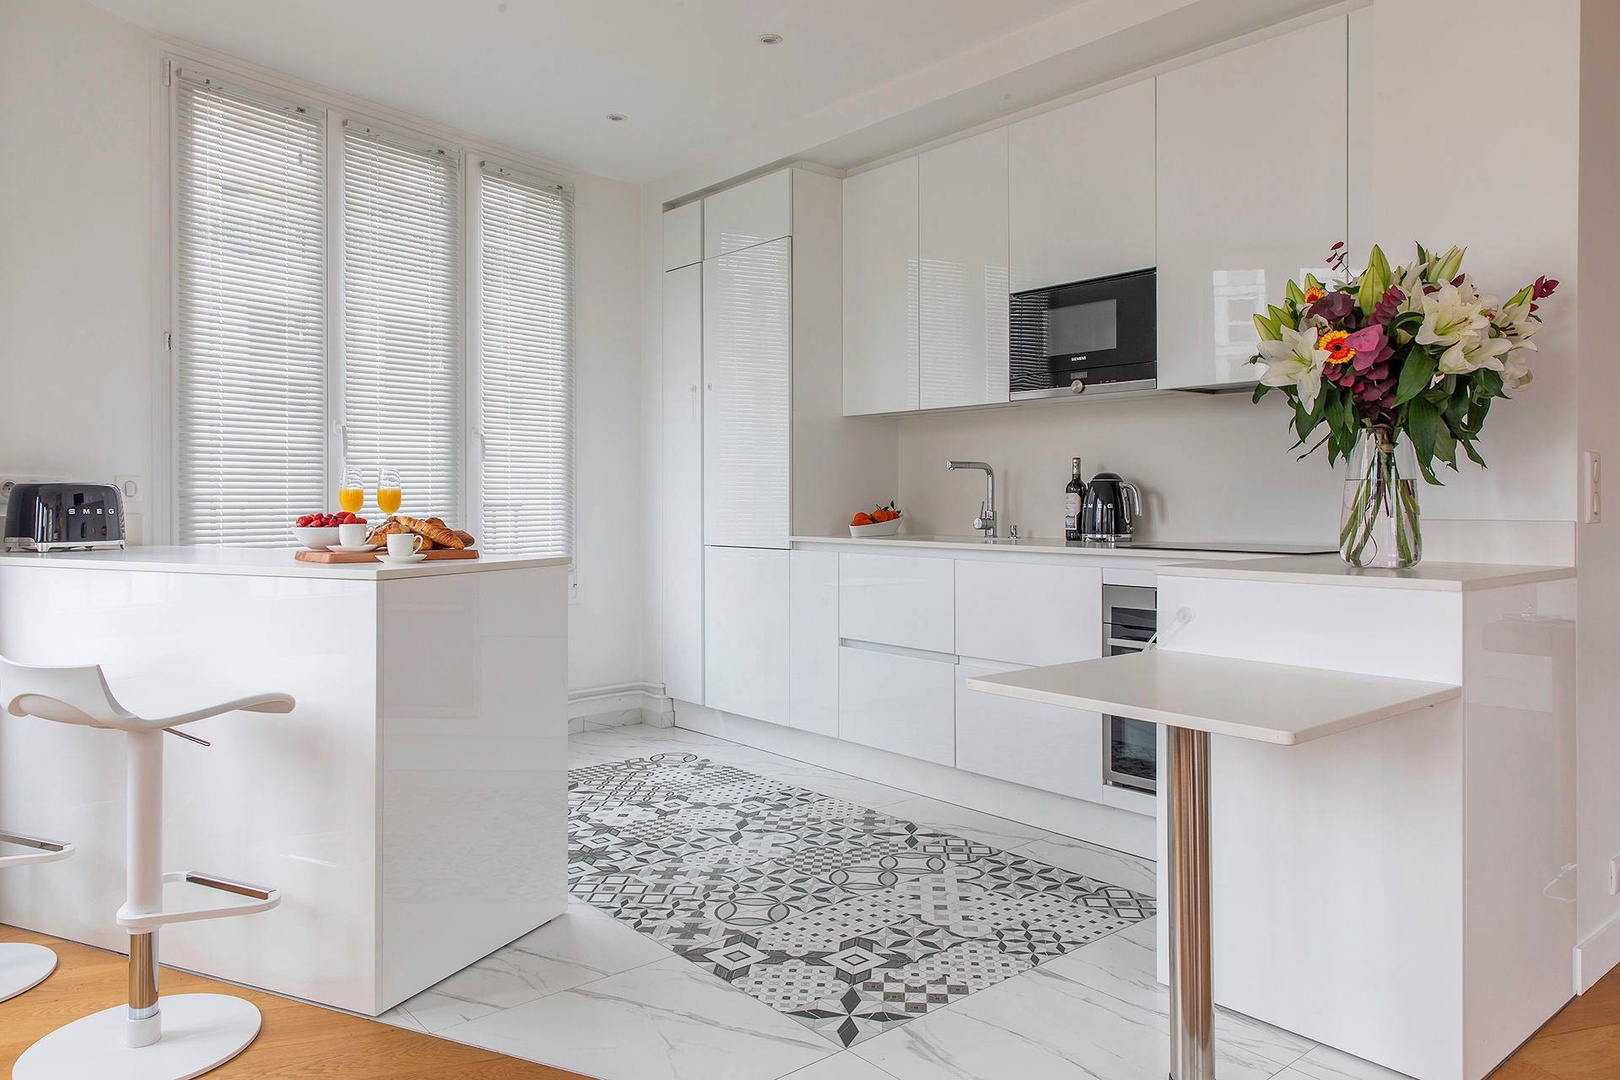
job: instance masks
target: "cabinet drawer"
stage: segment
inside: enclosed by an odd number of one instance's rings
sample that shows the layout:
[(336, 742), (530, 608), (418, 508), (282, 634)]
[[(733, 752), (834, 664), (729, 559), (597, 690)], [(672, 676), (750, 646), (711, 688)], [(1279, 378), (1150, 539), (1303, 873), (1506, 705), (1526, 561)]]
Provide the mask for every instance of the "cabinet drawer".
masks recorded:
[(953, 572), (951, 560), (907, 556), (839, 554), (840, 605), (839, 610), (840, 636), (846, 639), (872, 642), (943, 653), (955, 653)]
[(1102, 573), (1095, 567), (964, 560), (955, 562), (955, 651), (965, 657), (1031, 666), (1043, 666), (1101, 657)]
[(954, 687), (955, 665), (947, 662), (845, 646), (839, 650), (839, 735), (841, 739), (950, 766), (954, 763), (955, 694)]
[(965, 679), (1015, 670), (1012, 665), (985, 665), (962, 663), (956, 667), (956, 766), (965, 770), (1072, 797), (1100, 802), (1102, 795), (1102, 721), (1099, 713), (1037, 703), (967, 690)]

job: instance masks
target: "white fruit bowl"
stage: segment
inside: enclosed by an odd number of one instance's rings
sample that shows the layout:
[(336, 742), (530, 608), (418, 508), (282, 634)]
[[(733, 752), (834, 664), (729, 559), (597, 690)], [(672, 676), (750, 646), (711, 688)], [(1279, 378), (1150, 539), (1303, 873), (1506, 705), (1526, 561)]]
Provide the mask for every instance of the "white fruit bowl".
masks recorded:
[(294, 527), (293, 532), (296, 540), (309, 550), (324, 550), (339, 543), (339, 529), (335, 527)]
[(897, 534), (903, 521), (903, 517), (898, 517), (888, 521), (862, 525), (850, 525), (849, 530), (852, 537), (860, 538), (889, 537)]

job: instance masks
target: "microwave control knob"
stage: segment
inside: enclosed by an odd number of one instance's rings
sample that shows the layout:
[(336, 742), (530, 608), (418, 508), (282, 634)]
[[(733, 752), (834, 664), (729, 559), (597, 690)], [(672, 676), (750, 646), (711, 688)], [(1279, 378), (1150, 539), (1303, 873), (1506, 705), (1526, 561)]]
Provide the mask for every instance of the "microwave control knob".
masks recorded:
[(1083, 393), (1085, 389), (1085, 384), (1082, 380), (1076, 379), (1071, 384), (1071, 392), (1077, 395)]

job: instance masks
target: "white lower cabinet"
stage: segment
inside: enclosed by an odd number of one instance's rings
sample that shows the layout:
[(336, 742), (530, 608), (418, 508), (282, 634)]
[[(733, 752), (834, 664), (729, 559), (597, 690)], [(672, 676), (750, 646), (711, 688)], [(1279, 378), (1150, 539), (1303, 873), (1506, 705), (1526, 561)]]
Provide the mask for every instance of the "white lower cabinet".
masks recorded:
[(785, 550), (709, 547), (705, 553), (705, 595), (704, 614), (705, 702), (711, 708), (786, 726), (790, 713), (790, 552)]
[(839, 737), (844, 740), (949, 766), (955, 764), (955, 665), (949, 661), (845, 645), (839, 649)]
[(839, 625), (842, 638), (942, 653), (955, 653), (953, 561), (947, 558), (843, 553), (839, 555), (840, 594)]
[(794, 549), (790, 554), (790, 726), (837, 738), (839, 722), (839, 626), (838, 558), (837, 553)]
[(1091, 566), (962, 559), (955, 562), (955, 652), (961, 655), (1027, 666), (1043, 666), (1101, 657), (1102, 570)]
[(1016, 666), (963, 660), (956, 667), (955, 707), (956, 737), (956, 768), (1088, 801), (1102, 801), (1102, 722), (1100, 714), (970, 691), (965, 686), (966, 679), (1016, 670)]

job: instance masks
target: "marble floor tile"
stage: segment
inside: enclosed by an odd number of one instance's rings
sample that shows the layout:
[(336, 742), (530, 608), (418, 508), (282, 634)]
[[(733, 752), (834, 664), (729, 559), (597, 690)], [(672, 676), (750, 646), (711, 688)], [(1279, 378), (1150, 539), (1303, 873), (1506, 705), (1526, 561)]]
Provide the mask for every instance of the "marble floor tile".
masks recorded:
[(423, 1030), (435, 1032), (589, 982), (673, 956), (668, 949), (626, 925), (582, 903), (573, 902), (565, 914), (408, 1000), (403, 1006)]
[(790, 1074), (780, 1080), (895, 1080), (891, 1075), (849, 1051), (844, 1051)]
[(673, 958), (612, 976), (442, 1031), (443, 1037), (607, 1080), (774, 1080), (832, 1055), (833, 1047), (814, 1032), (681, 959)]
[(397, 1027), (423, 1032), (428, 1030), (401, 1005), (394, 1008), (376, 1017), (377, 1021)]
[(1153, 861), (1074, 838), (1049, 834), (1043, 838), (1024, 845), (1017, 851), (1035, 860), (1149, 894), (1155, 891), (1156, 869)]
[[(944, 832), (1005, 850), (1014, 850), (1037, 840), (1046, 839), (1051, 835), (1044, 829), (922, 796), (915, 797), (882, 807), (884, 813)], [(1101, 878), (1112, 884), (1125, 884), (1109, 878)]]
[[(1152, 949), (1115, 934), (859, 1045), (852, 1051), (902, 1080), (999, 1080), (1004, 1077), (1037, 1076), (1045, 1080), (1162, 1080), (1169, 1068), (1166, 993), (1152, 975)], [(1223, 1080), (1267, 1080), (1302, 1057), (1313, 1045), (1309, 1041), (1238, 1015), (1220, 1012), (1216, 1022), (1217, 1072)]]
[(1411, 1080), (1407, 1076), (1325, 1046), (1317, 1046), (1277, 1076), (1274, 1080)]

